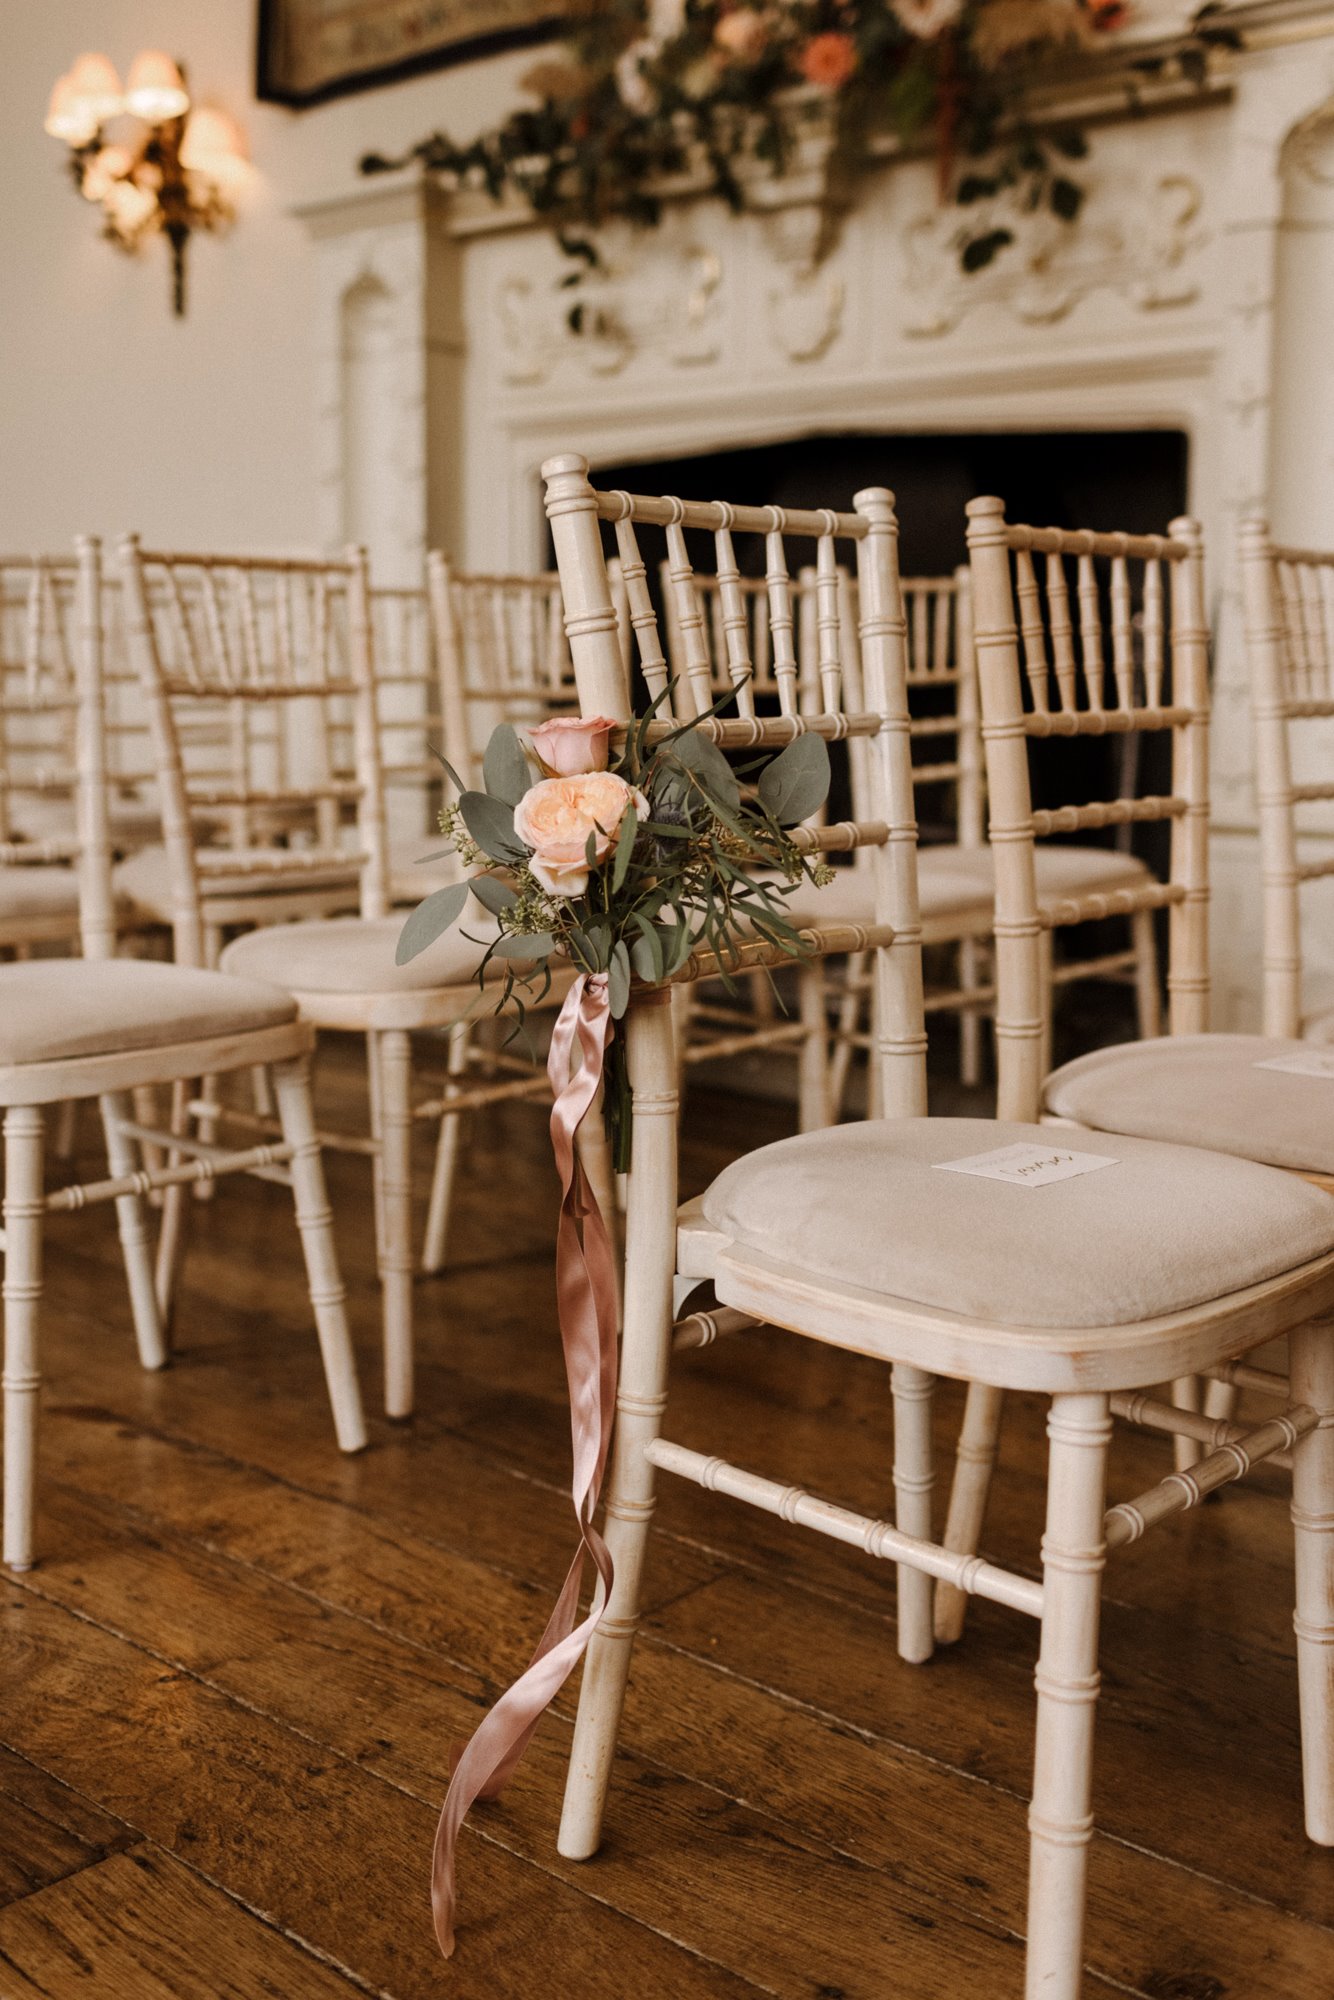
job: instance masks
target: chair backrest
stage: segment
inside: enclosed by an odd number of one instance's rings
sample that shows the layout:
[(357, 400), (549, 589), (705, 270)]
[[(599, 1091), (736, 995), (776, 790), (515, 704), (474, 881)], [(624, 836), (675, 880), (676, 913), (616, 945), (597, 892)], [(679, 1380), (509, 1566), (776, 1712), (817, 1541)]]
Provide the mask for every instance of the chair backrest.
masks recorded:
[(478, 783), (486, 742), (497, 723), (537, 724), (552, 716), (577, 712), (578, 695), (562, 618), (560, 584), (556, 571), (501, 575), (460, 572), (442, 553), (428, 554), (428, 587), (446, 755), (466, 780)]
[[(1169, 994), (1171, 1031), (1189, 1034), (1207, 1029), (1208, 639), (1200, 529), (1191, 519), (1177, 519), (1164, 536), (1043, 529), (1007, 524), (1001, 499), (981, 497), (967, 506), (974, 626), (995, 865), (1000, 1117), (1031, 1121), (1040, 1108), (1042, 1007), (1041, 931), (1150, 908), (1170, 910)], [(1028, 748), (1034, 740), (1115, 737), (1155, 731), (1172, 733), (1171, 794), (1033, 807)], [(1035, 839), (1157, 821), (1171, 824), (1170, 860), (1166, 880), (1039, 904), (1034, 857)]]
[[(690, 585), (700, 612), (690, 650), (676, 607), (679, 592), (670, 558), (658, 568), (668, 668), (673, 678), (675, 711), (683, 719), (700, 712), (706, 684), (711, 702), (733, 685), (738, 661), (749, 662), (748, 691), (758, 713), (819, 713), (823, 700), (820, 675), (820, 585), (817, 567), (806, 563), (790, 581), (794, 628), (791, 644), (773, 642), (770, 586), (765, 576), (691, 573)], [(975, 666), (972, 649), (969, 570), (964, 565), (950, 576), (900, 578), (907, 629), (907, 680), (911, 733), (919, 752), (913, 766), (918, 793), (943, 793), (948, 802), (943, 815), (951, 837), (967, 847), (981, 847), (985, 837), (985, 792)], [(838, 566), (839, 646), (850, 699), (855, 705), (860, 678), (856, 579), (843, 563)], [(855, 738), (848, 745), (854, 811), (867, 817), (865, 743)], [(737, 618), (738, 602), (744, 615), (743, 644), (729, 647), (728, 617)], [(776, 651), (783, 661), (782, 675), (776, 669)]]
[(1254, 519), (1242, 525), (1239, 548), (1254, 724), (1256, 783), (1262, 862), (1264, 1031), (1271, 1036), (1296, 1037), (1304, 1020), (1301, 888), (1304, 883), (1334, 875), (1334, 857), (1310, 850), (1306, 835), (1330, 833), (1329, 801), (1334, 801), (1334, 781), (1312, 774), (1327, 770), (1334, 704), (1334, 553), (1275, 547), (1267, 523)]
[[(600, 521), (613, 522), (628, 614), (650, 696), (666, 690), (668, 667), (638, 539), (643, 530), (665, 530), (677, 618), (692, 648), (701, 616), (683, 531), (700, 530), (712, 534), (736, 710), (699, 725), (725, 750), (780, 745), (803, 733), (868, 743), (870, 821), (805, 831), (812, 852), (869, 844), (875, 848), (875, 926), (852, 940), (856, 926), (829, 927), (825, 940), (833, 951), (868, 948), (875, 952), (878, 999), (875, 1048), (886, 1115), (925, 1115), (925, 1037), (910, 736), (906, 696), (906, 627), (897, 567), (897, 529), (891, 493), (879, 487), (858, 494), (854, 513), (810, 512), (595, 492), (583, 457), (562, 456), (545, 464), (546, 495), (580, 706), (584, 713), (629, 717), (629, 699), (617, 613), (602, 547)], [(736, 538), (762, 537), (780, 704), (778, 716), (757, 716), (750, 677), (744, 602), (737, 587)], [(816, 714), (799, 714), (794, 676), (795, 588), (787, 544), (815, 541), (821, 706)], [(651, 1083), (663, 1060), (661, 992), (648, 991), (631, 1011), (627, 1029), (632, 1082)], [(855, 554), (859, 605), (859, 661), (844, 658), (838, 579), (840, 553)], [(700, 977), (712, 968), (698, 953), (685, 974)], [(859, 704), (851, 706), (852, 676), (860, 667)], [(654, 1114), (651, 1086), (642, 1094), (650, 1123)]]
[[(74, 558), (0, 558), (0, 863), (8, 867), (75, 863), (78, 873), (81, 945), (85, 957), (112, 957), (116, 943), (107, 807), (106, 740), (102, 682), (103, 604), (99, 545), (94, 538), (79, 538)], [(22, 832), (23, 801), (61, 802), (62, 829), (31, 838)]]
[[(184, 964), (206, 962), (201, 888), (212, 874), (262, 893), (345, 875), (357, 889), (362, 916), (381, 917), (388, 909), (385, 815), (367, 562), (363, 549), (349, 549), (341, 560), (145, 552), (131, 535), (120, 543), (119, 560), (129, 650), (144, 692), (157, 760), (177, 956)], [(225, 846), (200, 846), (196, 822), (225, 833)]]

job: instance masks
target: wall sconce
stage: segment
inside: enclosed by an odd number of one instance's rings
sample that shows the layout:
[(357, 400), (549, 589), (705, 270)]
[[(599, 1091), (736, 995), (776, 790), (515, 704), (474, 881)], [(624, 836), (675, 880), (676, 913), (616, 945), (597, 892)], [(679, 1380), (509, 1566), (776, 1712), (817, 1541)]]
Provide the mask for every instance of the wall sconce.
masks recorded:
[[(73, 180), (81, 195), (103, 208), (105, 236), (120, 248), (132, 253), (153, 233), (165, 234), (171, 250), (174, 313), (185, 313), (185, 249), (192, 231), (218, 231), (233, 219), (235, 194), (249, 173), (241, 133), (225, 112), (192, 107), (180, 66), (159, 50), (137, 54), (122, 88), (115, 68), (104, 55), (85, 53), (53, 87), (44, 130), (69, 146)], [(124, 135), (108, 143), (104, 128), (122, 118), (132, 121)]]

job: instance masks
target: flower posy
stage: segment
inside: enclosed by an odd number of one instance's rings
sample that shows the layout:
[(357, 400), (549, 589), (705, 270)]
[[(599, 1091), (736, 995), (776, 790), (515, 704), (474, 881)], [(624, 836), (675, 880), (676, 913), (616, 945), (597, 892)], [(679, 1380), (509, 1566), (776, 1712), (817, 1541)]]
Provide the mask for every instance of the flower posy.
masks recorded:
[(633, 807), (641, 821), (649, 815), (648, 803), (641, 792), (606, 770), (541, 780), (527, 791), (514, 810), (514, 832), (532, 851), (528, 870), (550, 895), (567, 898), (580, 895), (586, 890), (593, 865), (600, 865), (612, 850), (627, 810)]
[(802, 75), (809, 84), (826, 90), (835, 91), (843, 87), (856, 71), (858, 58), (852, 38), (844, 31), (830, 30), (812, 37), (800, 52), (798, 63)]
[(566, 777), (606, 770), (609, 762), (609, 740), (617, 725), (610, 717), (552, 717), (528, 732), (529, 743), (547, 777)]

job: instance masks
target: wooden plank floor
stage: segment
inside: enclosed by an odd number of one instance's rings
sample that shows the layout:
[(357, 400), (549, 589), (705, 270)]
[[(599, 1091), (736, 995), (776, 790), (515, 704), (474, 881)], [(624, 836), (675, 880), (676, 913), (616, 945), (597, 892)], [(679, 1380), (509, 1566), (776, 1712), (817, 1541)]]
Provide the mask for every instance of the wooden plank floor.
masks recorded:
[[(352, 1992), (468, 2000), (748, 2000), (1001, 2000), (1020, 1991), (1034, 1630), (1016, 1614), (979, 1604), (964, 1645), (915, 1670), (895, 1657), (893, 1571), (688, 1486), (666, 1484), (604, 1853), (583, 1867), (561, 1862), (553, 1847), (572, 1702), (561, 1700), (504, 1800), (476, 1812), (460, 1846), (460, 1948), (447, 1969), (434, 1952), (426, 1885), (430, 1843), (453, 1744), (527, 1657), (569, 1556), (568, 1431), (552, 1299), (553, 1183), (541, 1113), (513, 1106), (472, 1132), (447, 1277), (420, 1285), (420, 1416), (408, 1427), (373, 1419), (371, 1450), (350, 1462), (334, 1451), (285, 1197), (274, 1187), (233, 1183), (195, 1211), (172, 1369), (152, 1378), (136, 1367), (109, 1211), (54, 1224), (49, 1237), (39, 1567), (0, 1584), (0, 2000), (329, 2000)], [(1334, 1860), (1301, 1835), (1288, 1517), (1273, 1477), (1177, 1523), (1117, 1559), (1108, 1586), (1086, 1991), (1155, 2000), (1329, 2000), (1334, 1993)], [(884, 1370), (769, 1333), (689, 1357), (676, 1371), (672, 1433), (875, 1512), (888, 1507), (891, 1438)], [(1041, 1411), (1013, 1403), (989, 1550), (1032, 1571), (1042, 1508)], [(369, 1405), (378, 1409), (376, 1312), (364, 1163), (344, 1159), (331, 1170)], [(695, 1090), (685, 1179), (699, 1187), (735, 1151), (787, 1130), (784, 1108)], [(1162, 1473), (1163, 1446), (1129, 1438), (1116, 1446), (1114, 1486), (1127, 1493)], [(946, 1390), (939, 1408), (942, 1478), (959, 1402)], [(350, 1072), (336, 1051), (323, 1074), (326, 1096), (346, 1097)]]

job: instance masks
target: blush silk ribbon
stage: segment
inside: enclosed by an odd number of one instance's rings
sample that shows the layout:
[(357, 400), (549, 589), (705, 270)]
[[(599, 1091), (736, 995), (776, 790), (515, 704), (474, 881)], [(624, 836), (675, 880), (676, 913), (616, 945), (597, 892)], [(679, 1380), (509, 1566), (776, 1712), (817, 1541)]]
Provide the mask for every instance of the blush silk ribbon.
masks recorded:
[[(496, 1797), (511, 1776), (543, 1714), (583, 1654), (610, 1595), (613, 1573), (609, 1552), (592, 1523), (607, 1461), (616, 1397), (618, 1314), (614, 1255), (608, 1232), (575, 1146), (577, 1130), (596, 1099), (608, 1044), (614, 1032), (605, 974), (579, 975), (565, 998), (553, 1030), (547, 1064), (555, 1099), (549, 1128), (562, 1189), (556, 1255), (558, 1312), (570, 1403), (573, 1456), (572, 1498), (581, 1539), (552, 1614), (526, 1671), (493, 1705), (457, 1757), (436, 1833), (432, 1866), (432, 1903), (436, 1938), (446, 1959), (454, 1950), (455, 1852), (461, 1824), (474, 1801)], [(575, 1623), (586, 1554), (591, 1557), (603, 1587), (583, 1622)], [(581, 1066), (571, 1075), (571, 1060), (577, 1046)]]

